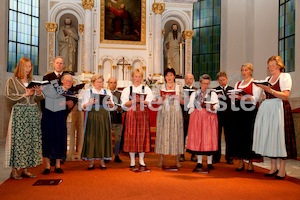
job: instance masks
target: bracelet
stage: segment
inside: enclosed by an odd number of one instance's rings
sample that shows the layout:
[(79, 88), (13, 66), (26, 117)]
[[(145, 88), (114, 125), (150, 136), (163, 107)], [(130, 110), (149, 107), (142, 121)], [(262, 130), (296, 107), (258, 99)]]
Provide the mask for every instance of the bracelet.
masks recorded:
[(271, 94), (273, 95), (274, 94), (274, 90), (272, 90)]

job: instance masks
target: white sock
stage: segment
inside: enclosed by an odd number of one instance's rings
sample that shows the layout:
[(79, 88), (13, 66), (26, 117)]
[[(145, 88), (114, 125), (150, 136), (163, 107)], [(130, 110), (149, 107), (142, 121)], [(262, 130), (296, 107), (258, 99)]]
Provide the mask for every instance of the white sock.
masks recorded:
[(197, 163), (203, 164), (202, 163), (202, 155), (197, 155)]
[(207, 157), (207, 164), (212, 164), (212, 155), (208, 156)]
[(135, 164), (135, 152), (129, 152), (130, 158), (130, 166), (134, 166)]
[(143, 153), (139, 153), (139, 164), (141, 165), (145, 165), (144, 160), (144, 158), (145, 152), (141, 152)]

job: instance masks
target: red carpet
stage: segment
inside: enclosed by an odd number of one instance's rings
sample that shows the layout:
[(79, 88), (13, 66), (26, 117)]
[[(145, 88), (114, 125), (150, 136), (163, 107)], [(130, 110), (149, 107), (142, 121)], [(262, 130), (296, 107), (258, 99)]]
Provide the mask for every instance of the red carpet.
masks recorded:
[[(111, 162), (107, 164), (107, 170), (99, 170), (99, 160), (96, 164), (96, 169), (92, 171), (87, 171), (88, 162), (66, 162), (61, 166), (65, 170), (64, 174), (55, 174), (52, 167), (50, 175), (41, 175), (45, 165), (29, 170), (39, 176), (33, 179), (25, 178), (21, 180), (15, 180), (9, 179), (0, 186), (0, 199), (28, 199), (32, 200), (37, 199), (107, 199), (186, 199), (252, 199), (264, 199), (268, 200), (272, 199), (300, 199), (300, 180), (294, 178), (288, 177), (284, 180), (274, 180), (274, 178), (266, 178), (262, 175), (268, 170), (256, 167), (254, 173), (250, 174), (246, 172), (234, 172), (235, 166), (229, 165), (222, 163), (215, 164), (215, 169), (211, 170), (209, 174), (201, 174), (191, 173), (196, 163), (189, 161), (182, 162), (183, 167), (177, 172), (166, 172), (157, 167), (159, 155), (152, 153), (148, 153), (145, 159), (147, 166), (151, 169), (151, 173), (134, 173), (129, 170), (129, 158), (125, 153), (120, 156), (123, 161), (121, 164)], [(63, 179), (62, 183), (56, 186), (31, 186), (37, 179), (59, 179)], [(168, 156), (165, 163), (173, 165), (175, 157)], [(190, 154), (186, 154), (186, 158), (190, 158)], [(207, 165), (205, 160), (204, 167)]]

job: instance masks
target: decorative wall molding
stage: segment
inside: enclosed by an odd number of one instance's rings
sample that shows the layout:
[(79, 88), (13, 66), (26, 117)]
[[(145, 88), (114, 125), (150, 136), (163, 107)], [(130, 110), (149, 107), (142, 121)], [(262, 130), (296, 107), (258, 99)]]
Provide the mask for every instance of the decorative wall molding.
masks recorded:
[(185, 30), (183, 33), (183, 38), (186, 39), (192, 39), (194, 34), (194, 31), (192, 30)]
[(94, 0), (82, 0), (82, 4), (85, 10), (86, 9), (92, 10), (92, 9), (94, 6)]
[(46, 26), (47, 32), (56, 32), (57, 30), (57, 23), (55, 22), (46, 22)]
[(154, 2), (156, 3), (153, 3), (152, 7), (152, 11), (156, 14), (162, 14), (164, 12), (165, 8), (165, 3), (160, 3)]

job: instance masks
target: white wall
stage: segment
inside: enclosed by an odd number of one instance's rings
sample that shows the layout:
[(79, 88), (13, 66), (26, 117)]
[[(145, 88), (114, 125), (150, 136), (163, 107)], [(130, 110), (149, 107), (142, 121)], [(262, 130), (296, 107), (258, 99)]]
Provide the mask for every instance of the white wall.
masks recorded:
[[(241, 65), (247, 62), (251, 62), (254, 67), (253, 77), (257, 79), (263, 79), (268, 76), (267, 63), (268, 58), (274, 55), (278, 55), (278, 22), (279, 6), (277, 0), (222, 0), (221, 5), (221, 64), (220, 69), (226, 71), (229, 76), (229, 84), (234, 85), (237, 81), (242, 79), (240, 72)], [(298, 33), (300, 33), (300, 2), (296, 0), (296, 34), (295, 71), (291, 73), (293, 80), (293, 87), (290, 98), (300, 97), (300, 91), (299, 87), (300, 83), (300, 79), (295, 77), (300, 77), (300, 58), (296, 55), (300, 55), (300, 36)], [(215, 81), (211, 85), (218, 85)]]

